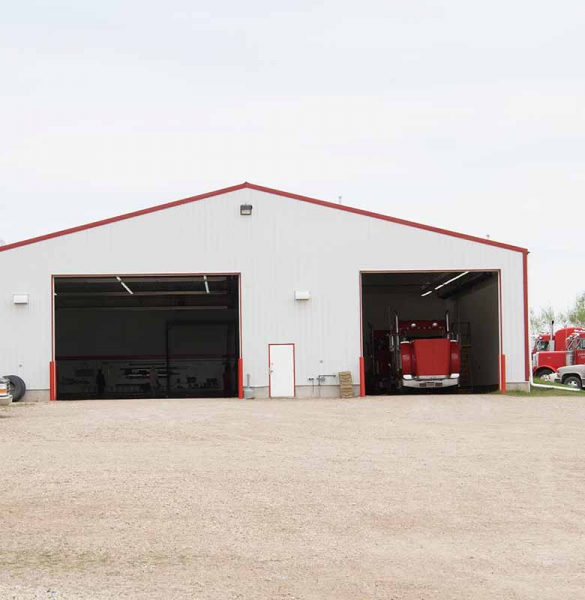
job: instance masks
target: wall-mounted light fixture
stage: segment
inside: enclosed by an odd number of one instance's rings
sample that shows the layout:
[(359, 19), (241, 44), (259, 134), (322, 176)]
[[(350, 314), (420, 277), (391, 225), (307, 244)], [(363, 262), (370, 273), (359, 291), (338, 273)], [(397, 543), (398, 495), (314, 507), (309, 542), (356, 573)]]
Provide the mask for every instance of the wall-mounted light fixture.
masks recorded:
[(27, 294), (14, 294), (13, 297), (13, 303), (21, 305), (30, 303), (29, 302), (29, 295)]
[(299, 290), (295, 291), (295, 300), (300, 301), (309, 300), (310, 298), (310, 292), (307, 290)]
[(242, 204), (240, 207), (240, 214), (243, 216), (250, 216), (252, 213), (253, 206), (250, 204)]

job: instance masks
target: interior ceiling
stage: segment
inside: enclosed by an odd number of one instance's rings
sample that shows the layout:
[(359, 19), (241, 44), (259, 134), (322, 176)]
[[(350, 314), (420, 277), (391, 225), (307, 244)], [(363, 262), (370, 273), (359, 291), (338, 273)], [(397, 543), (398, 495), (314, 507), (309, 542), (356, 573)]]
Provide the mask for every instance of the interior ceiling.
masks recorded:
[(443, 272), (406, 272), (380, 273), (364, 273), (362, 283), (364, 294), (415, 294), (419, 295), (431, 291), (443, 299), (459, 294), (494, 276), (494, 272), (458, 271), (447, 271)]
[(217, 309), (225, 309), (236, 308), (238, 293), (238, 277), (211, 275), (173, 277), (169, 276), (113, 276), (103, 277), (69, 277), (55, 278), (54, 287), (56, 308), (87, 308), (170, 309), (178, 310)]

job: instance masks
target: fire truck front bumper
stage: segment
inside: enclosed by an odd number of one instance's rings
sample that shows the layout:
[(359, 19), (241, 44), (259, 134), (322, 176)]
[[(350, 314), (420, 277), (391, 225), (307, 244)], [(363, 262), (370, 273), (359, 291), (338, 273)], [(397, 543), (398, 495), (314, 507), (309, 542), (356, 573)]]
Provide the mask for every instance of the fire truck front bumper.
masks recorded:
[(440, 376), (418, 377), (414, 377), (406, 375), (402, 379), (402, 383), (403, 387), (408, 388), (422, 389), (443, 388), (458, 386), (459, 384), (459, 374), (453, 374), (450, 376)]

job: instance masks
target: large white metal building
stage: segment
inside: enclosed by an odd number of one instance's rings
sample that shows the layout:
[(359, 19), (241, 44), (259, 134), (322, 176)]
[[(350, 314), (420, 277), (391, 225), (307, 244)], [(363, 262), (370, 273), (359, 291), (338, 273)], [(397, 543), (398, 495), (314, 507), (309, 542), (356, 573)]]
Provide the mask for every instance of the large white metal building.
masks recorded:
[(217, 191), (0, 247), (0, 374), (17, 374), (28, 384), (27, 398), (52, 399), (162, 397), (243, 397), (247, 381), (256, 397), (338, 396), (338, 372), (351, 371), (356, 396), (383, 391), (375, 374), (377, 336), (386, 331), (396, 314), (405, 319), (440, 319), (447, 311), (462, 341), (462, 387), (469, 391), (527, 387), (529, 379), (527, 284), (527, 253), (526, 249), (246, 183)]

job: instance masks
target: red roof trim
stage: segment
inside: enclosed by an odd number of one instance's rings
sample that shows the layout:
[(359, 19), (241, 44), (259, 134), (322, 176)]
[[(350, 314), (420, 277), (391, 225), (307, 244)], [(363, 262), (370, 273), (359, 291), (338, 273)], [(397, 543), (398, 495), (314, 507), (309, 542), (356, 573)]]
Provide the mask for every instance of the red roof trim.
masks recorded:
[(364, 210), (341, 205), (245, 182), (240, 184), (203, 194), (171, 202), (78, 226), (9, 244), (0, 247), (1, 252), (55, 238), (117, 222), (171, 208), (212, 197), (247, 188), (284, 197), (364, 216), (453, 237), (505, 249), (524, 253), (528, 253), (527, 249), (465, 234), (422, 224)]
[(249, 186), (245, 183), (204, 194), (183, 199), (132, 212), (67, 229), (9, 244), (0, 247), (0, 252), (23, 246), (90, 229), (144, 215), (204, 199), (243, 189)]
[(527, 249), (520, 247), (453, 231), (426, 225), (373, 212), (315, 199), (257, 185), (253, 184), (247, 184), (246, 187), (260, 191), (315, 204), (360, 215), (383, 220), (402, 225), (454, 237), (518, 252), (528, 253)]

